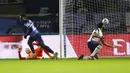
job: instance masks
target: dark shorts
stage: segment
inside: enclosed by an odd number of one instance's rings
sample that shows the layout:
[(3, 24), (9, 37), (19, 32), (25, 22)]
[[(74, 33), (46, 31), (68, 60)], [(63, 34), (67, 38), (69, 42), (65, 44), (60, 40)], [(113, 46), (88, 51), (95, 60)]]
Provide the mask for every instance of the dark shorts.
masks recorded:
[(91, 53), (93, 53), (93, 52), (98, 45), (101, 45), (97, 42), (95, 41), (92, 41), (88, 42), (88, 47)]
[(29, 41), (33, 41), (31, 42), (35, 41), (39, 44), (44, 44), (43, 40), (42, 39), (40, 34), (38, 34), (34, 36), (29, 38)]

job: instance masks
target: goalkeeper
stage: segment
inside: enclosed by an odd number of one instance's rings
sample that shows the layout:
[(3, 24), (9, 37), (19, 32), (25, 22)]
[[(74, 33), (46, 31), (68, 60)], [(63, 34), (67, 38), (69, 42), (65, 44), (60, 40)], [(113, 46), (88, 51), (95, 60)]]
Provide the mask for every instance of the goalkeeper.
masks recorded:
[[(88, 40), (88, 47), (91, 53), (90, 57), (85, 56), (87, 57), (83, 56), (85, 55), (81, 55), (78, 59), (78, 60), (85, 59), (92, 59), (90, 60), (98, 59), (98, 53), (102, 47), (102, 45), (100, 44), (102, 44), (111, 48), (114, 48), (118, 46), (113, 46), (106, 43), (105, 44), (103, 35), (102, 31), (103, 33), (104, 24), (108, 24), (109, 22), (110, 21), (106, 18), (105, 18), (101, 21), (103, 22), (98, 24), (98, 28), (94, 30), (93, 31), (89, 39)], [(99, 41), (100, 39), (101, 43)]]
[(29, 55), (27, 57), (23, 57), (21, 56), (21, 52), (22, 48), (20, 46), (18, 49), (18, 56), (20, 60), (39, 60), (44, 58), (42, 54), (42, 51), (43, 51), (52, 59), (54, 59), (54, 56), (51, 56), (49, 52), (45, 49), (42, 50), (41, 48), (37, 43), (33, 43), (34, 46), (35, 44), (38, 48), (35, 49), (35, 52), (37, 57), (33, 58), (33, 54), (29, 48), (26, 48), (25, 52), (27, 52), (25, 53)]

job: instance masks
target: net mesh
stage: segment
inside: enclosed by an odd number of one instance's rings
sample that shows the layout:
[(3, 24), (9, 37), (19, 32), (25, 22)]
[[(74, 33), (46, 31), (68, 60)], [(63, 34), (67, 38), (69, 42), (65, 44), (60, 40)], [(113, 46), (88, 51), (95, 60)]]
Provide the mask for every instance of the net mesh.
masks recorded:
[[(68, 36), (67, 37), (72, 45), (75, 51), (78, 56), (82, 54), (89, 55), (90, 53), (88, 49), (87, 48), (87, 41), (92, 31), (96, 28), (98, 23), (104, 18), (108, 18), (110, 22), (109, 24), (105, 25), (104, 31), (104, 35), (110, 35), (105, 37), (108, 37), (106, 38), (113, 37), (114, 39), (114, 35), (119, 34), (123, 34), (121, 35), (122, 37), (124, 33), (125, 34), (129, 33), (127, 26), (129, 26), (129, 16), (130, 14), (128, 14), (129, 1), (125, 0), (63, 0), (63, 32), (64, 36)], [(106, 51), (102, 51), (102, 56), (108, 56), (109, 54), (110, 53)], [(108, 41), (108, 43), (111, 43), (113, 41)], [(66, 41), (64, 41), (66, 46), (67, 46)], [(66, 48), (68, 47), (63, 47)], [(65, 39), (67, 38), (63, 38)], [(107, 43), (107, 40), (106, 41)]]

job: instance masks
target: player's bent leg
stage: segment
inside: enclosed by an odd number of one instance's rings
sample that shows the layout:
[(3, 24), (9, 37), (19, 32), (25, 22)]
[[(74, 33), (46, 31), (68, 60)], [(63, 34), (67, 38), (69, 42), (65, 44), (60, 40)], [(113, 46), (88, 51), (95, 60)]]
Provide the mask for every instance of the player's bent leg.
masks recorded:
[[(43, 44), (41, 47), (43, 48), (52, 54), (53, 54), (55, 59), (58, 59), (58, 53), (53, 51), (54, 50), (50, 49), (50, 47)], [(53, 59), (53, 56), (50, 58)]]
[(90, 56), (94, 57), (95, 55), (96, 54), (97, 54), (102, 47), (101, 45), (98, 45)]
[(49, 49), (51, 48), (47, 46), (41, 43), (40, 42), (40, 46), (45, 49), (52, 54), (54, 54), (54, 51), (51, 49)]
[[(53, 51), (54, 50), (50, 49), (51, 48), (45, 45), (40, 46), (42, 47), (46, 50), (52, 54), (53, 54), (55, 59), (58, 59), (58, 53)], [(53, 55), (52, 57), (49, 58), (53, 59)]]
[(54, 52), (49, 46), (45, 45), (42, 39), (41, 38), (40, 36), (38, 40), (38, 37), (37, 40), (38, 44), (43, 48), (41, 49), (46, 49), (49, 53), (54, 54)]
[(30, 38), (29, 37), (28, 44), (33, 54), (34, 52), (35, 54), (34, 48), (32, 42), (33, 44), (33, 40)]
[(40, 34), (37, 34), (36, 37), (35, 41), (43, 48), (41, 49), (45, 49), (52, 54), (54, 54), (54, 52), (51, 48), (44, 44), (43, 39), (42, 39)]
[(56, 59), (57, 59), (58, 52), (57, 54), (57, 52), (55, 53), (49, 46), (45, 45), (40, 35), (41, 34), (37, 34), (37, 36), (36, 40), (40, 46), (44, 49), (46, 49), (49, 53), (53, 54)]
[(80, 60), (94, 60), (94, 57), (92, 56), (86, 56), (82, 55), (77, 59)]

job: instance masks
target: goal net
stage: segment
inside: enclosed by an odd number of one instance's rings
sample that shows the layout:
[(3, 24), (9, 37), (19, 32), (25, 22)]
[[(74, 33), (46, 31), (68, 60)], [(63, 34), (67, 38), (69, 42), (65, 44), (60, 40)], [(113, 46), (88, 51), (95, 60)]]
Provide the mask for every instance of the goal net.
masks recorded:
[(130, 16), (129, 15), (128, 10), (130, 3), (128, 0), (64, 0), (62, 1), (63, 7), (62, 5), (63, 15), (63, 35), (64, 37), (63, 41), (64, 47), (63, 45), (64, 52), (64, 56), (67, 57), (71, 56), (73, 54), (70, 54), (72, 50), (71, 50), (72, 48), (76, 55), (75, 57), (78, 56), (83, 55), (81, 54), (88, 56), (90, 55), (90, 52), (87, 46), (87, 41), (90, 36), (90, 35), (95, 28), (96, 28), (98, 23), (104, 18), (108, 18), (110, 22), (109, 24), (105, 25), (104, 31), (103, 33), (105, 42), (112, 45), (116, 45), (120, 47), (116, 48), (112, 48), (114, 49), (105, 46), (100, 50), (99, 55), (102, 56), (128, 56), (130, 55), (129, 42), (130, 41), (129, 36), (130, 38), (129, 31), (130, 33), (129, 28), (130, 23), (129, 20)]

